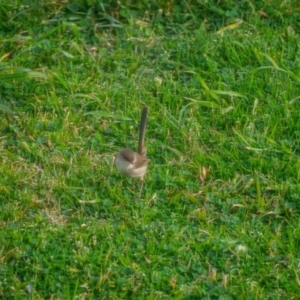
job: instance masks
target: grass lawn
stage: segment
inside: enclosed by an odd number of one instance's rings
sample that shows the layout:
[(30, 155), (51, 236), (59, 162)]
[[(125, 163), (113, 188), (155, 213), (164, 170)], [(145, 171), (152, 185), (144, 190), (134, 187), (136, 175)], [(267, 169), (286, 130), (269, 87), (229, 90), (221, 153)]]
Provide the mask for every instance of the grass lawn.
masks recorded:
[[(229, 0), (143, 1), (108, 1), (104, 4), (98, 0), (49, 1), (1, 0), (0, 12), (0, 299), (293, 299), (299, 299), (300, 291), (300, 147), (300, 47), (300, 9), (298, 1), (233, 1)], [(142, 199), (135, 200), (139, 186), (116, 172), (114, 165), (114, 156), (122, 148), (137, 149), (138, 129), (141, 109), (145, 104), (150, 108), (146, 137), (146, 145), (150, 162)]]

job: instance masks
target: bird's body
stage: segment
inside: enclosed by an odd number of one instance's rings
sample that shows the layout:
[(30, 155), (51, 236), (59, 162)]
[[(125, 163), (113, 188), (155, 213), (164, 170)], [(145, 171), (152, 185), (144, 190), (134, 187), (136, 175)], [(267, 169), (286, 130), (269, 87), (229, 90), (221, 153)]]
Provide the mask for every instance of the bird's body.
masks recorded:
[(149, 160), (149, 159), (131, 150), (132, 149), (125, 149), (121, 150), (118, 154), (116, 158), (115, 164), (118, 171), (123, 175), (130, 177), (143, 179), (146, 173)]

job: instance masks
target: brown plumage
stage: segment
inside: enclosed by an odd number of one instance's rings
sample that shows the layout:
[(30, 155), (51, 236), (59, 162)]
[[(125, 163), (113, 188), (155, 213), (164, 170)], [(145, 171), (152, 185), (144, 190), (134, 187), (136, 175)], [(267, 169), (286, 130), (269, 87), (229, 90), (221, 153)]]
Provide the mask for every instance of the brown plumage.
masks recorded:
[(140, 178), (141, 182), (141, 186), (139, 194), (139, 198), (140, 198), (144, 182), (144, 178), (147, 171), (148, 164), (150, 160), (146, 156), (146, 149), (144, 145), (145, 130), (147, 122), (148, 108), (145, 106), (142, 111), (141, 118), (138, 149), (138, 152), (134, 152), (133, 150), (126, 148), (121, 150), (117, 155), (115, 162), (116, 167), (119, 172), (123, 175), (130, 177), (136, 178)]

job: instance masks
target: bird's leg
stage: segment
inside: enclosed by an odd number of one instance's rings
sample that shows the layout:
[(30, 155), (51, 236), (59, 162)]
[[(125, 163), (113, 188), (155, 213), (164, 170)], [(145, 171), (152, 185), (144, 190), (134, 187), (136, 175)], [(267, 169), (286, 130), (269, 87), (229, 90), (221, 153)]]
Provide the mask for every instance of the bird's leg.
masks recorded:
[(144, 179), (141, 179), (140, 189), (138, 198), (140, 199), (141, 197), (142, 192), (144, 183)]

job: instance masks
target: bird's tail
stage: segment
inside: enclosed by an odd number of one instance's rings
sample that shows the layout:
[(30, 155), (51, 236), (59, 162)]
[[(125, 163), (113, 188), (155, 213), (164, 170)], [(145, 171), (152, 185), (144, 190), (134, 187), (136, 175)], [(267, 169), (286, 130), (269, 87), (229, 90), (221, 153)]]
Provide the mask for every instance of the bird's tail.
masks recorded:
[(146, 127), (147, 121), (148, 109), (145, 105), (142, 110), (141, 117), (140, 129), (139, 136), (138, 153), (143, 156), (145, 156), (147, 151), (144, 145), (144, 140)]

